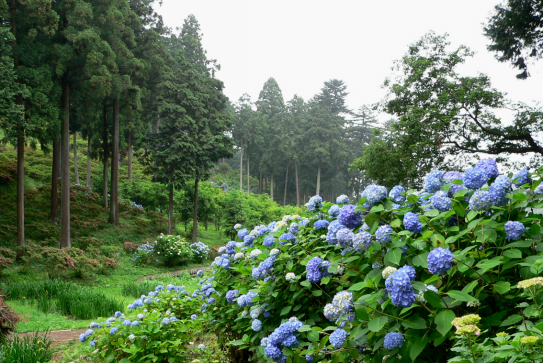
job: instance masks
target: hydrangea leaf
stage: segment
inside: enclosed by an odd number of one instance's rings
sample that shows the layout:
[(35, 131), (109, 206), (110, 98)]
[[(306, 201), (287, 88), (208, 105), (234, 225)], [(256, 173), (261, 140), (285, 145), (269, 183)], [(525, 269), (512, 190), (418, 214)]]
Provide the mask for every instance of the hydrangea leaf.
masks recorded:
[(400, 264), (401, 256), (401, 249), (399, 248), (394, 248), (389, 250), (385, 256), (385, 261), (388, 265), (395, 264), (393, 265), (398, 265)]
[(510, 249), (512, 250), (508, 250), (504, 251), (503, 255), (506, 257), (513, 259), (523, 258), (522, 257), (522, 252), (518, 249)]
[(418, 316), (415, 315), (410, 317), (406, 320), (402, 321), (402, 325), (407, 328), (416, 329), (426, 329), (427, 327), (426, 321), (422, 318)]
[(452, 327), (452, 320), (456, 317), (453, 311), (446, 309), (448, 310), (443, 310), (439, 313), (436, 316), (434, 320), (435, 324), (436, 324), (436, 328), (441, 335), (444, 336), (447, 334)]
[(493, 286), (493, 290), (498, 293), (500, 294), (504, 294), (509, 291), (510, 291), (511, 287), (510, 289), (511, 284), (509, 282), (503, 281), (497, 281)]
[(424, 292), (424, 297), (427, 302), (431, 305), (436, 308), (442, 308), (442, 300), (438, 294), (432, 291), (429, 290)]
[(281, 311), (280, 315), (284, 315), (288, 314), (291, 311), (292, 307), (293, 306), (287, 306), (285, 307), (281, 310)]
[(522, 316), (521, 316), (517, 314), (514, 314), (509, 316), (499, 325), (502, 326), (507, 326), (515, 324), (521, 321), (522, 321)]
[(423, 338), (415, 340), (409, 350), (409, 354), (412, 361), (416, 361), (415, 360), (425, 348), (428, 342), (428, 339), (425, 335)]
[(467, 302), (468, 301), (476, 301), (478, 300), (464, 292), (457, 290), (451, 290), (446, 293), (450, 296), (450, 297), (456, 300), (461, 301)]
[(375, 318), (368, 323), (368, 329), (370, 329), (370, 331), (377, 332), (379, 332), (385, 325), (388, 321), (388, 317), (384, 316), (380, 316), (376, 318)]
[(499, 259), (487, 260), (489, 259), (486, 259), (479, 261), (476, 266), (481, 269), (481, 272), (479, 273), (483, 273), (503, 263), (503, 261)]

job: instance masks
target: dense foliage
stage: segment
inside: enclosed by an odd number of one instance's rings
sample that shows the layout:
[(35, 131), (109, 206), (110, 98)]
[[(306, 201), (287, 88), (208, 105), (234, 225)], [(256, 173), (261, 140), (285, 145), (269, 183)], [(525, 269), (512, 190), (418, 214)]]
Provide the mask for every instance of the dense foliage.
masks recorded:
[[(539, 306), (541, 302), (541, 216), (533, 211), (543, 207), (542, 197), (541, 170), (531, 175), (525, 168), (515, 175), (499, 175), (493, 159), (480, 160), (477, 168), (453, 175), (435, 171), (427, 175), (422, 193), (395, 187), (389, 195), (385, 187), (370, 185), (357, 206), (344, 204), (341, 208), (314, 196), (307, 207), (314, 212), (306, 217), (288, 216), (267, 226), (257, 226), (251, 232), (237, 225), (239, 242), (232, 241), (222, 248), (213, 265), (213, 276), (200, 282), (203, 286), (192, 295), (202, 300), (199, 316), (216, 331), (219, 340), (253, 355), (243, 358), (262, 361), (370, 361), (374, 362), (447, 361), (473, 362), (479, 359), (507, 360), (513, 355), (525, 358), (538, 353), (542, 343)], [(349, 199), (342, 195), (336, 202), (345, 203)]]

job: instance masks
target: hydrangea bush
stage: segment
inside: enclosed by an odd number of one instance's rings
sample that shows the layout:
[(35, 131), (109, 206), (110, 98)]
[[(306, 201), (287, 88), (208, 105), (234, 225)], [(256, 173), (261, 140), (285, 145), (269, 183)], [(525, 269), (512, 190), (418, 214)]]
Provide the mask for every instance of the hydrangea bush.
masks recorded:
[[(424, 190), (419, 193), (396, 186), (389, 194), (384, 186), (372, 185), (367, 187), (357, 205), (327, 203), (313, 197), (306, 216), (288, 216), (267, 226), (238, 229), (238, 240), (226, 244), (201, 282), (201, 287), (191, 295), (200, 303), (196, 318), (214, 330), (222, 344), (230, 346), (232, 361), (287, 362), (437, 362), (473, 362), (492, 351), (523, 349), (537, 346), (540, 352), (543, 339), (539, 308), (543, 302), (543, 294), (536, 290), (538, 283), (521, 283), (540, 276), (542, 272), (541, 215), (534, 212), (543, 207), (541, 172), (499, 175), (494, 160), (486, 160), (464, 173), (433, 171), (427, 177)], [(461, 318), (475, 314), (481, 319)], [(502, 334), (511, 334), (512, 338), (504, 339)]]

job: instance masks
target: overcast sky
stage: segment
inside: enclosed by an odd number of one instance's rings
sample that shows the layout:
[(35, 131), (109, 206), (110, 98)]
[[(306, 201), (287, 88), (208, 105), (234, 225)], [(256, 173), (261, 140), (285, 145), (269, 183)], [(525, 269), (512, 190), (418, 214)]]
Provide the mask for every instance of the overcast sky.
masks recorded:
[[(461, 75), (475, 75), (479, 72), (489, 74), (494, 87), (507, 93), (512, 100), (529, 103), (543, 101), (543, 60), (530, 66), (531, 77), (526, 81), (516, 80), (515, 75), (520, 72), (506, 63), (499, 63), (486, 49), (489, 40), (482, 35), (482, 29), (498, 0), (410, 0), (378, 1), (356, 0), (343, 1), (299, 0), (277, 0), (265, 2), (258, 0), (163, 0), (163, 6), (156, 9), (164, 17), (165, 25), (173, 28), (182, 26), (184, 19), (193, 13), (199, 21), (203, 35), (203, 45), (210, 58), (216, 59), (222, 68), (217, 77), (225, 83), (224, 93), (234, 102), (244, 93), (248, 93), (255, 102), (264, 83), (270, 77), (276, 78), (286, 102), (296, 94), (307, 100), (319, 92), (325, 81), (336, 78), (344, 81), (348, 90), (347, 105), (353, 109), (380, 101), (386, 92), (381, 86), (388, 75), (394, 60), (400, 59), (409, 46), (433, 29), (437, 34), (448, 33), (452, 46), (465, 45), (477, 53), (461, 69)], [(387, 115), (380, 115), (381, 120), (388, 119)]]

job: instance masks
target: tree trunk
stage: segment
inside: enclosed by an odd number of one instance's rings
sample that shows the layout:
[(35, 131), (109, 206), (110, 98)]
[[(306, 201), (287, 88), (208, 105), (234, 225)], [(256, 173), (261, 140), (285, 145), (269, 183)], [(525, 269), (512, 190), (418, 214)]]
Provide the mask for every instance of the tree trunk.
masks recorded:
[(51, 221), (55, 224), (59, 224), (58, 213), (58, 184), (60, 164), (60, 140), (53, 140), (53, 158), (52, 163), (51, 198), (51, 210), (50, 215)]
[(173, 213), (174, 193), (174, 189), (173, 185), (170, 186), (169, 199), (169, 210), (168, 217), (169, 215), (168, 222), (168, 234), (171, 235), (173, 234)]
[(243, 138), (241, 141), (240, 158), (240, 191), (243, 191)]
[(198, 188), (199, 182), (198, 175), (197, 173), (195, 181), (194, 198), (194, 206), (193, 227), (193, 234), (192, 241), (193, 243), (197, 242), (197, 238), (198, 218), (197, 212), (198, 210)]
[(129, 130), (128, 133), (128, 178), (131, 184), (132, 180), (132, 155), (133, 157), (132, 148), (132, 130)]
[(274, 177), (273, 172), (271, 176), (270, 187), (270, 197), (273, 201), (274, 197), (274, 182), (273, 175)]
[(70, 224), (70, 161), (69, 146), (70, 142), (69, 127), (70, 120), (69, 115), (69, 85), (66, 79), (63, 84), (62, 96), (64, 112), (64, 118), (62, 126), (61, 139), (61, 222), (61, 233), (60, 248), (67, 248), (71, 247)]
[(109, 222), (115, 225), (119, 225), (118, 196), (118, 181), (119, 159), (119, 99), (117, 96), (114, 101), (113, 126), (112, 154), (111, 163), (111, 192), (110, 209)]
[(107, 110), (107, 105), (104, 100), (103, 117), (103, 125), (104, 129), (103, 138), (103, 204), (104, 208), (108, 208), (109, 203), (108, 192), (108, 173), (109, 169), (108, 158), (109, 157), (108, 152), (108, 145)]
[(285, 181), (284, 195), (283, 206), (287, 205), (286, 204), (287, 185), (288, 183), (288, 175), (289, 165), (287, 164), (286, 174)]
[(73, 137), (73, 141), (74, 161), (74, 170), (75, 180), (75, 184), (79, 185), (80, 184), (78, 167), (77, 148), (77, 132), (74, 132)]
[(300, 197), (299, 184), (298, 175), (297, 160), (295, 160), (295, 173), (296, 189), (297, 207), (301, 206), (300, 205)]
[(87, 161), (87, 166), (86, 183), (86, 187), (90, 189), (92, 185), (92, 168), (91, 149), (91, 136), (89, 133), (88, 138), (88, 142)]
[(263, 181), (262, 170), (260, 170), (259, 181), (259, 194), (262, 194), (263, 190)]
[(24, 137), (18, 137), (17, 142), (17, 246), (20, 247), (24, 245), (25, 241), (24, 209), (24, 200), (25, 202), (24, 190), (25, 186), (24, 181), (24, 176), (25, 172), (24, 167)]
[(247, 193), (250, 194), (250, 168), (249, 161), (250, 159), (248, 155), (247, 158)]
[(319, 162), (318, 167), (317, 182), (316, 195), (319, 195), (320, 191), (320, 182), (321, 170), (321, 166)]

